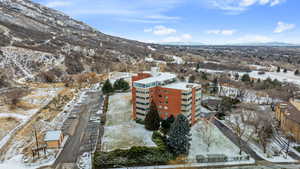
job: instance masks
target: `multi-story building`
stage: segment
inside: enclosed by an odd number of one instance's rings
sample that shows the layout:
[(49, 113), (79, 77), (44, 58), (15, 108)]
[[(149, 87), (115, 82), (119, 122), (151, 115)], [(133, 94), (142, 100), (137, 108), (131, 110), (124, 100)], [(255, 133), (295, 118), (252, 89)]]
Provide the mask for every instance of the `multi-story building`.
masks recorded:
[(292, 100), (292, 99), (288, 102), (277, 103), (275, 106), (275, 114), (276, 118), (279, 122), (280, 128), (287, 134), (291, 135), (294, 139), (296, 142), (300, 143), (300, 102), (295, 100)]
[(149, 112), (152, 101), (155, 104), (162, 119), (166, 119), (172, 115), (175, 117), (179, 114), (184, 114), (190, 119), (192, 124), (196, 122), (200, 118), (201, 96), (201, 85), (193, 83), (178, 82), (176, 75), (168, 73), (159, 72), (157, 68), (152, 68), (151, 72), (147, 72), (139, 73), (135, 76), (132, 77), (132, 96), (133, 108), (132, 119), (140, 119), (144, 120), (145, 116)]

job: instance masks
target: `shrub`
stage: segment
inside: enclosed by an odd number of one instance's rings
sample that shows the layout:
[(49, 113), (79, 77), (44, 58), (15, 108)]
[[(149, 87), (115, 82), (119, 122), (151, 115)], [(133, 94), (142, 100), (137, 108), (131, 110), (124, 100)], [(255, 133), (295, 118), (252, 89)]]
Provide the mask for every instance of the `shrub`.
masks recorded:
[(166, 145), (164, 141), (165, 140), (163, 136), (158, 132), (153, 132), (152, 138), (153, 140), (157, 145), (157, 147), (152, 147), (136, 146), (129, 148), (131, 149), (123, 150), (119, 149), (109, 152), (96, 152), (94, 156), (94, 168), (97, 169), (104, 168), (119, 167), (123, 167), (136, 166), (159, 165), (164, 165), (168, 163), (169, 161), (174, 159), (174, 157), (168, 150)]

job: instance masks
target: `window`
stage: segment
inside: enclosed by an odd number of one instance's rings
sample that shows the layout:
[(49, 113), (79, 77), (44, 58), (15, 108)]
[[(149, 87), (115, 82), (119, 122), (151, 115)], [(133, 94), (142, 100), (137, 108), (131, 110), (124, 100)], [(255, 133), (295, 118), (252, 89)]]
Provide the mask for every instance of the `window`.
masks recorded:
[(136, 104), (147, 105), (149, 105), (149, 103), (136, 102)]
[(145, 115), (145, 114), (138, 112), (135, 113), (138, 115), (146, 116)]
[(144, 108), (136, 107), (136, 109), (144, 111), (148, 111), (150, 109), (148, 108)]

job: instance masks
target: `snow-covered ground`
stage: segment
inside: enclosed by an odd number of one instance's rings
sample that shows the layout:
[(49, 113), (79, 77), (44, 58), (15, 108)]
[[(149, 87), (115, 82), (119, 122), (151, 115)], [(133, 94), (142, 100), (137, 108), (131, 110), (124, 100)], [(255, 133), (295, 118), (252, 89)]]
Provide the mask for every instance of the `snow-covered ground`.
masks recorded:
[(159, 60), (156, 60), (151, 57), (146, 57), (145, 60), (146, 62), (150, 62), (163, 64), (167, 64), (167, 62)]
[(184, 63), (184, 60), (180, 57), (176, 56), (172, 56), (172, 59), (175, 60), (171, 63), (182, 64)]
[[(246, 89), (244, 90), (243, 91), (243, 95), (242, 102), (258, 104), (271, 104), (271, 103), (280, 101), (281, 100), (275, 99), (274, 99), (270, 97), (266, 94), (252, 90), (248, 90)], [(218, 93), (218, 95), (222, 96), (233, 97), (234, 97), (238, 96), (239, 92), (239, 89), (233, 87), (223, 86), (219, 86)]]
[[(245, 133), (242, 138), (244, 140), (249, 140), (247, 141), (252, 150), (253, 150), (261, 157), (267, 161), (272, 162), (295, 162), (295, 160), (288, 156), (282, 151), (280, 153), (281, 147), (274, 142), (276, 141), (271, 140), (266, 149), (267, 151), (265, 154), (263, 151), (262, 146), (261, 146), (254, 140), (258, 140), (257, 136), (254, 131), (254, 126), (248, 125), (242, 122), (241, 117), (237, 114), (233, 114), (231, 115), (226, 117), (224, 123), (225, 124), (230, 128), (234, 125), (239, 124), (242, 130), (245, 130)], [(264, 110), (269, 111), (264, 108), (266, 107), (261, 107), (263, 111)], [(245, 111), (244, 114), (246, 113)]]
[(80, 157), (78, 162), (77, 163), (78, 168), (81, 169), (92, 169), (92, 163), (91, 154), (87, 152), (85, 153), (83, 153)]
[(46, 159), (42, 161), (40, 161), (40, 162), (33, 165), (28, 166), (24, 166), (24, 164), (20, 161), (23, 161), (22, 156), (23, 155), (19, 155), (14, 157), (9, 160), (5, 161), (5, 163), (0, 163), (0, 169), (36, 169), (42, 166), (47, 166), (53, 164), (54, 160), (55, 160), (54, 158)]
[(10, 131), (5, 131), (7, 132), (5, 136), (1, 138), (0, 139), (0, 148), (2, 148), (13, 134), (20, 128), (25, 124), (26, 124), (28, 120), (40, 110), (40, 108), (48, 104), (62, 89), (63, 88), (35, 88), (32, 93), (22, 99), (24, 102), (32, 106), (34, 106), (34, 108), (26, 110), (19, 108), (15, 110), (10, 110), (7, 105), (4, 105), (0, 106), (1, 111), (0, 113), (0, 117), (9, 117), (14, 118), (20, 121), (20, 122), (14, 129)]
[[(57, 156), (61, 149), (59, 150), (50, 150), (52, 149), (47, 150), (47, 154), (45, 155), (41, 152), (42, 156), (43, 157), (39, 159), (23, 154), (23, 148), (35, 142), (27, 142), (25, 138), (19, 138), (14, 141), (9, 147), (5, 153), (2, 157), (4, 159), (3, 163), (0, 163), (0, 169), (33, 169), (53, 164)], [(42, 119), (35, 123), (36, 127), (39, 133), (43, 133), (50, 130), (60, 130), (65, 119), (67, 119), (69, 110), (78, 102), (80, 102), (81, 96), (85, 93), (83, 90), (82, 94), (77, 94), (78, 97), (74, 97), (69, 103), (65, 105), (63, 111), (58, 114), (52, 121), (46, 121)], [(28, 98), (34, 98), (42, 100), (43, 103), (40, 106), (44, 105), (53, 99), (53, 98), (61, 89), (59, 88), (55, 94), (51, 92), (42, 94), (41, 91), (35, 93), (34, 97), (28, 96)], [(15, 131), (19, 130), (22, 126), (20, 125), (10, 133), (1, 141), (3, 145), (7, 145), (5, 143), (9, 141), (9, 138), (14, 136)], [(40, 98), (40, 96), (43, 96), (46, 95), (46, 100)], [(24, 124), (29, 120), (31, 116), (25, 119)], [(32, 100), (31, 101), (37, 104), (40, 101)], [(73, 89), (70, 91), (75, 92)], [(66, 141), (65, 138), (63, 145)]]
[(250, 147), (261, 157), (267, 161), (272, 162), (297, 162), (297, 160), (295, 160), (289, 156), (286, 156), (286, 154), (281, 152), (280, 155), (276, 156), (274, 156), (274, 151), (280, 151), (281, 149), (276, 143), (272, 142), (266, 147), (268, 147), (267, 150), (268, 150), (267, 153), (263, 153), (262, 149), (258, 147), (258, 146), (253, 143), (249, 142)]
[(199, 71), (201, 71), (209, 73), (219, 73), (228, 72), (233, 74), (234, 73), (239, 73), (240, 77), (241, 76), (245, 74), (249, 74), (250, 77), (255, 78), (259, 78), (263, 80), (268, 79), (266, 78), (271, 78), (272, 80), (276, 79), (282, 82), (288, 82), (293, 83), (299, 85), (300, 85), (300, 76), (296, 76), (293, 71), (287, 71), (286, 73), (282, 72), (265, 72), (265, 74), (259, 74), (259, 71), (253, 71), (249, 73), (245, 72), (241, 72), (225, 71), (220, 70), (206, 69), (199, 69)]
[(112, 72), (111, 74), (110, 72), (110, 76), (109, 79), (112, 84), (117, 80), (119, 79), (123, 79), (130, 83), (131, 85), (131, 77), (135, 74), (128, 72)]
[(102, 151), (111, 151), (117, 149), (127, 149), (133, 146), (156, 146), (152, 139), (152, 132), (146, 130), (143, 125), (137, 123), (131, 119), (132, 106), (131, 102), (131, 93), (119, 93), (109, 97), (109, 109), (107, 113), (107, 123), (105, 127), (102, 145)]
[[(192, 162), (196, 162), (196, 156), (198, 155), (219, 154), (223, 154), (230, 158), (230, 157), (234, 157), (239, 156), (240, 149), (225, 136), (223, 134), (217, 127), (210, 122), (201, 120), (191, 128), (192, 140), (188, 158)], [(242, 155), (244, 156), (248, 155), (243, 152)], [(209, 148), (208, 146), (208, 141), (210, 144)]]

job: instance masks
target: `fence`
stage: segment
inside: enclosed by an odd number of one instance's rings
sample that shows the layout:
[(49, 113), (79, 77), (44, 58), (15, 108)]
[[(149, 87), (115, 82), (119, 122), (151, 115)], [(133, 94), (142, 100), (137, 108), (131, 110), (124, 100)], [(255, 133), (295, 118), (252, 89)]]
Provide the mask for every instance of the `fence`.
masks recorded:
[(226, 162), (231, 162), (242, 161), (246, 161), (250, 160), (250, 156), (249, 155), (245, 155), (235, 156), (229, 157), (223, 154), (208, 154), (206, 155), (196, 155), (196, 158), (194, 159), (189, 159), (193, 162), (202, 163), (209, 163)]

